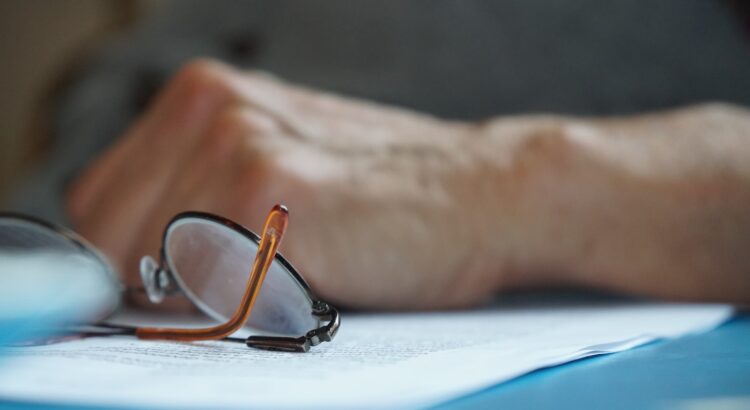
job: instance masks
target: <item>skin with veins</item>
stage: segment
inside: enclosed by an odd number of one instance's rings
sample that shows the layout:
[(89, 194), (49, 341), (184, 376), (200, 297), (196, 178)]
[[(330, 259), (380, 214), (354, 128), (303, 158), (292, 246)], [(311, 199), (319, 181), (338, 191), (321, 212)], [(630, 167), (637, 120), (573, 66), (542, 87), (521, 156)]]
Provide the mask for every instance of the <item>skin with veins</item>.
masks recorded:
[(211, 61), (196, 61), (181, 70), (138, 121), (80, 177), (68, 197), (69, 213), (79, 231), (114, 259), (127, 284), (138, 285), (137, 265), (142, 254), (157, 255), (163, 227), (174, 214), (186, 210), (203, 210), (225, 216), (258, 231), (268, 209), (280, 202), (290, 209), (290, 225), (281, 250), (324, 299), (346, 306), (393, 309), (447, 308), (474, 305), (502, 290), (555, 285), (595, 287), (661, 298), (750, 302), (750, 257), (744, 249), (750, 240), (750, 117), (746, 109), (717, 103), (640, 116), (602, 119), (537, 115), (495, 118), (477, 123), (444, 120), (411, 111), (338, 96), (292, 85), (264, 74), (242, 72)]

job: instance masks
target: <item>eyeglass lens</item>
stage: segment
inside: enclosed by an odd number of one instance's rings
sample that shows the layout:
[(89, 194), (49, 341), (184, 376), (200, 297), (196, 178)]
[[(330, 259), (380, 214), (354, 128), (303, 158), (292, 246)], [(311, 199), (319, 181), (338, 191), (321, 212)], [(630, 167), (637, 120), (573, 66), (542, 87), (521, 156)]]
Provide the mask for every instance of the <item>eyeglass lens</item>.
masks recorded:
[(63, 252), (80, 251), (74, 242), (51, 229), (32, 222), (21, 219), (11, 218), (0, 218), (0, 250), (7, 251), (40, 251)]
[[(168, 228), (164, 245), (167, 264), (186, 295), (202, 310), (217, 320), (224, 321), (231, 317), (241, 301), (258, 247), (257, 242), (234, 229), (214, 221), (197, 217), (186, 217), (174, 221)], [(297, 337), (319, 326), (319, 319), (312, 315), (312, 301), (303, 287), (290, 271), (279, 260), (273, 260), (246, 326), (255, 334)]]

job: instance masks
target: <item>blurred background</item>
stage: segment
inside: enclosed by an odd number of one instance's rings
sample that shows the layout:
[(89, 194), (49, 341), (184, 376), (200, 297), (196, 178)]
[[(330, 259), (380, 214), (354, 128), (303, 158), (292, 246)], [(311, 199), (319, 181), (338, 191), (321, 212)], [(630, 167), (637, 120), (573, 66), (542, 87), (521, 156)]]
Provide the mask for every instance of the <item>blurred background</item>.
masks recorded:
[(158, 0), (1, 0), (0, 5), (0, 59), (4, 62), (0, 66), (0, 149), (0, 202), (16, 180), (33, 166), (35, 160), (44, 149), (49, 107), (45, 106), (64, 81), (66, 74), (72, 71), (88, 51), (130, 26), (145, 15), (157, 10), (163, 2)]
[(86, 165), (115, 140), (147, 106), (149, 101), (180, 66), (199, 55), (218, 59), (238, 67), (264, 70), (297, 84), (412, 109), (442, 117), (471, 120), (500, 115), (543, 113), (591, 116), (625, 115), (711, 101), (750, 104), (750, 2), (739, 0), (567, 0), (520, 0), (488, 1), (414, 0), (397, 2), (334, 0), (316, 3), (300, 0), (0, 0), (0, 197), (0, 209), (16, 210), (64, 223), (64, 190)]

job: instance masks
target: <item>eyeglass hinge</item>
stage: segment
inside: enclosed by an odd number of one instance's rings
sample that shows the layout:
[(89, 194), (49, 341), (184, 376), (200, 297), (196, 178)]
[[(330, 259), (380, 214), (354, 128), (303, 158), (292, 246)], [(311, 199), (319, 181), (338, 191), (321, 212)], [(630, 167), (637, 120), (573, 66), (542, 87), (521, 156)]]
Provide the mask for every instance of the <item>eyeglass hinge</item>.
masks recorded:
[(309, 351), (310, 347), (325, 342), (331, 341), (336, 334), (340, 325), (340, 321), (338, 311), (333, 307), (323, 302), (316, 301), (313, 305), (313, 314), (324, 320), (328, 320), (327, 324), (319, 328), (310, 331), (304, 336), (296, 338), (267, 336), (251, 336), (247, 338), (245, 342), (247, 346), (267, 350), (291, 352), (305, 352)]
[(323, 320), (328, 320), (328, 324), (308, 332), (306, 336), (310, 341), (311, 345), (315, 346), (323, 342), (328, 342), (332, 340), (338, 331), (340, 324), (339, 312), (333, 307), (322, 301), (315, 301), (313, 305), (313, 314), (319, 317)]

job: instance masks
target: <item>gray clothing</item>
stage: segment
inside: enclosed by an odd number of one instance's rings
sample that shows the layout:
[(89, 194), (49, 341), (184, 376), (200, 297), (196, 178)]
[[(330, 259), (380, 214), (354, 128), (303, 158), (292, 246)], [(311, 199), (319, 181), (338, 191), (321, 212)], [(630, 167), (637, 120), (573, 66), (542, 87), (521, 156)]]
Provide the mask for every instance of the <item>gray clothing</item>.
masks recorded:
[(270, 71), (290, 81), (353, 96), (406, 107), (445, 117), (471, 119), (518, 113), (541, 112), (582, 115), (626, 114), (718, 99), (750, 106), (750, 44), (740, 21), (723, 2), (703, 0), (569, 0), (447, 1), (328, 0), (319, 2), (284, 0), (226, 1), (174, 1), (93, 55), (60, 101), (55, 124), (55, 149), (48, 161), (15, 197), (13, 209), (65, 223), (61, 200), (66, 182), (124, 131), (158, 89), (181, 64), (196, 56), (212, 56), (239, 66)]

